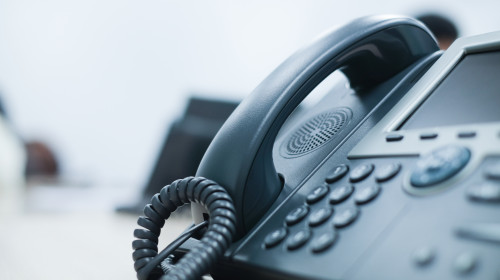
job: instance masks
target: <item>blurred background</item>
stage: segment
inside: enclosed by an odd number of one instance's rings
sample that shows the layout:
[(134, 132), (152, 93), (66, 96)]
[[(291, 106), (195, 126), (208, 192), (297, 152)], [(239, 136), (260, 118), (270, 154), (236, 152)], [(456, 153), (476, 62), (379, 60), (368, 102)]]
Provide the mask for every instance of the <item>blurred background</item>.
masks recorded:
[[(132, 210), (138, 204), (157, 173), (168, 168), (164, 160), (168, 135), (188, 133), (176, 131), (188, 126), (193, 115), (198, 119), (215, 118), (216, 123), (200, 142), (202, 146), (236, 104), (242, 99), (281, 62), (297, 49), (327, 30), (361, 16), (373, 14), (399, 14), (415, 16), (430, 12), (442, 14), (456, 23), (460, 37), (500, 30), (499, 1), (481, 0), (462, 2), (447, 0), (421, 1), (369, 0), (331, 1), (157, 1), (108, 0), (64, 1), (0, 0), (0, 97), (3, 127), (0, 131), (0, 178), (0, 213), (0, 279), (134, 279), (130, 244), (137, 214), (114, 213), (116, 208)], [(180, 218), (171, 225), (175, 230), (165, 238), (172, 238), (190, 222)], [(226, 112), (215, 116), (206, 111)], [(41, 170), (36, 168), (36, 162), (43, 162)], [(211, 104), (217, 100), (224, 104)]]

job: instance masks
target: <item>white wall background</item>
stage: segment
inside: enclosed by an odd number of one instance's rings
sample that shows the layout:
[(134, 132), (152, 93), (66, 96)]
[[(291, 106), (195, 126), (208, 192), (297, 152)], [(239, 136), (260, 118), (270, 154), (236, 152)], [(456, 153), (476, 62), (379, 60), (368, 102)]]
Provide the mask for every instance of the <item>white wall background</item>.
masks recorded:
[(250, 92), (270, 71), (295, 50), (325, 30), (363, 15), (385, 13), (414, 15), (426, 11), (436, 11), (446, 14), (458, 22), (463, 36), (500, 30), (500, 2), (494, 0), (458, 1), (454, 0), (412, 1), (391, 0), (304, 1), (238, 1), (96, 0), (44, 0), (0, 0), (0, 94), (7, 107), (10, 118), (20, 135), (26, 139), (41, 139), (50, 144), (57, 154), (65, 176), (80, 178), (101, 184), (119, 184), (141, 187), (146, 180), (168, 125), (184, 110), (187, 93), (196, 92), (211, 96), (238, 100)]

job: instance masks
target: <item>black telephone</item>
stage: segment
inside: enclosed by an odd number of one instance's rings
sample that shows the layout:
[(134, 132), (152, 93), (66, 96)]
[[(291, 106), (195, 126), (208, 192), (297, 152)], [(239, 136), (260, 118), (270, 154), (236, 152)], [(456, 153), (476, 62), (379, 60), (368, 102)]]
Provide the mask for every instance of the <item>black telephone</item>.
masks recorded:
[[(329, 33), (294, 54), (265, 79), (237, 108), (223, 126), (207, 150), (196, 175), (210, 179), (189, 178), (175, 182), (162, 190), (145, 209), (145, 216), (138, 223), (146, 229), (136, 231), (134, 258), (139, 279), (147, 279), (148, 275), (140, 272), (158, 254), (153, 239), (157, 238), (163, 219), (177, 206), (190, 200), (195, 224), (216, 223), (204, 235), (211, 235), (211, 241), (198, 246), (210, 248), (203, 252), (193, 249), (198, 241), (191, 239), (192, 245), (181, 246), (177, 251), (198, 256), (183, 264), (186, 274), (174, 277), (198, 278), (185, 267), (201, 267), (216, 279), (500, 279), (500, 78), (500, 32), (459, 39), (444, 54), (426, 27), (412, 18), (392, 16), (371, 16), (359, 19)], [(298, 105), (319, 83), (337, 69), (349, 80), (350, 87), (336, 86), (319, 102), (306, 110), (295, 110)], [(207, 260), (212, 253), (221, 257)]]

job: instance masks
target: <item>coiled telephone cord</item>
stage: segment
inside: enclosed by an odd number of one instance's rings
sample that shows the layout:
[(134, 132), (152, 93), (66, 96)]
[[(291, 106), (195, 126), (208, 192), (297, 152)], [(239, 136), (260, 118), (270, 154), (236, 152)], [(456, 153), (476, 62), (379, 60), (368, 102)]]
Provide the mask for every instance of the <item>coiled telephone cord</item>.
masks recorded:
[(206, 274), (215, 263), (223, 254), (231, 243), (236, 231), (236, 222), (234, 206), (231, 198), (224, 188), (213, 181), (200, 177), (189, 177), (175, 181), (171, 184), (166, 186), (152, 198), (151, 203), (144, 207), (144, 216), (139, 217), (137, 224), (143, 228), (134, 230), (134, 237), (138, 239), (132, 241), (134, 266), (139, 280), (148, 280), (151, 274), (157, 270), (159, 265), (170, 253), (174, 249), (187, 239), (193, 232), (206, 225), (200, 224), (183, 233), (179, 238), (158, 254), (158, 238), (166, 220), (178, 207), (191, 202), (199, 203), (205, 207), (209, 214), (208, 228), (198, 243), (173, 266), (169, 270), (161, 279), (165, 280), (176, 279), (200, 279), (202, 275)]

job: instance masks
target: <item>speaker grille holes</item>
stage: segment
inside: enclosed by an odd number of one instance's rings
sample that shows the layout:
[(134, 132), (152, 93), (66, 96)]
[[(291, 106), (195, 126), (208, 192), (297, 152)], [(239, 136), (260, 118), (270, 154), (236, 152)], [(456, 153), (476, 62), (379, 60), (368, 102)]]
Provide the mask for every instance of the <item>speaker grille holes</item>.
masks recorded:
[(352, 114), (351, 110), (347, 108), (337, 108), (336, 110), (322, 113), (308, 120), (284, 142), (281, 148), (281, 154), (286, 157), (295, 157), (303, 155), (312, 151), (318, 148), (329, 141), (334, 136), (341, 131), (346, 124), (350, 121)]

